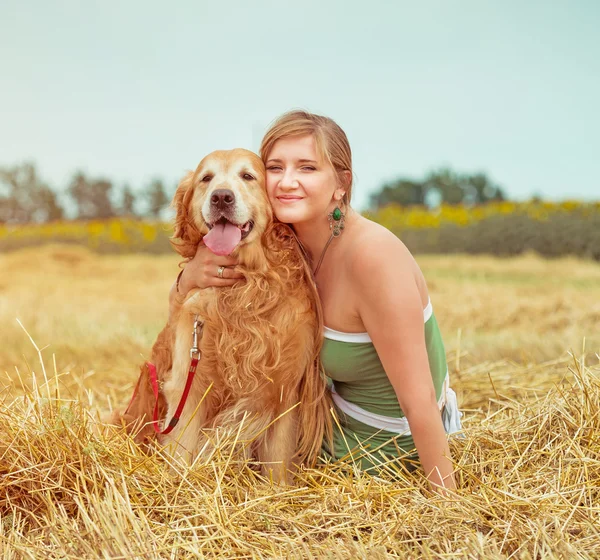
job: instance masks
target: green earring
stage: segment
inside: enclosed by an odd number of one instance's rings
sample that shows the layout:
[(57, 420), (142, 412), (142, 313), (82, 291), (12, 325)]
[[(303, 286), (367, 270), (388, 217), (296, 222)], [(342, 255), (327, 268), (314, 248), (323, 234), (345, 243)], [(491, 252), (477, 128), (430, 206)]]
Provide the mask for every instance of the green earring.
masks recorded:
[(329, 225), (331, 230), (334, 237), (338, 237), (342, 232), (345, 226), (345, 215), (337, 205), (332, 212), (328, 214)]

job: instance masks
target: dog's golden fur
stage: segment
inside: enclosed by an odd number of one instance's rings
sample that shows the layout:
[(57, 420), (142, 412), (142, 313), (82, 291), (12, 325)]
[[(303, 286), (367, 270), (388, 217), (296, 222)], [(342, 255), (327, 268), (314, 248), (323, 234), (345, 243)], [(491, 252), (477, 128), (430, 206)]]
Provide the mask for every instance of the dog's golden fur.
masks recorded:
[[(208, 431), (214, 428), (230, 428), (240, 432), (243, 440), (253, 442), (245, 447), (247, 454), (261, 461), (263, 472), (273, 471), (275, 479), (285, 482), (287, 469), (299, 464), (314, 464), (323, 440), (331, 435), (330, 404), (318, 362), (322, 338), (322, 318), (318, 295), (310, 271), (290, 227), (274, 221), (264, 186), (264, 165), (256, 155), (245, 150), (212, 153), (200, 162), (196, 172), (188, 174), (179, 185), (173, 201), (177, 214), (172, 244), (184, 258), (190, 259), (209, 228), (206, 222), (206, 198), (218, 188), (231, 188), (250, 212), (254, 227), (234, 252), (246, 279), (229, 288), (211, 288), (191, 291), (160, 334), (153, 346), (151, 360), (155, 365), (162, 388), (159, 404), (161, 423), (171, 418), (182, 394), (189, 366), (193, 323), (196, 313), (204, 324), (200, 345), (201, 357), (191, 391), (177, 427), (167, 436), (160, 436), (160, 442), (192, 460), (206, 444)], [(113, 418), (138, 427), (151, 420), (154, 400), (146, 366), (142, 366), (135, 395), (126, 412)], [(152, 426), (147, 424), (136, 434), (139, 441), (154, 434)], [(242, 175), (255, 181), (238, 180)]]

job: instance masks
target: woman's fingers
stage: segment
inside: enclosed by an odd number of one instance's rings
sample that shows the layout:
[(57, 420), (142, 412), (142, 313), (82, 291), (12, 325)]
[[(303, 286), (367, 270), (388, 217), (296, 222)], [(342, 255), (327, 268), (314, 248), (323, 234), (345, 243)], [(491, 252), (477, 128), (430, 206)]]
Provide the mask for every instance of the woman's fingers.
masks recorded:
[(237, 263), (237, 259), (230, 256), (223, 256), (213, 255), (212, 261), (216, 266), (234, 267)]
[(184, 275), (186, 283), (185, 286), (190, 289), (193, 287), (203, 288), (210, 287), (230, 286), (244, 277), (235, 268), (237, 264), (237, 259), (230, 256), (222, 256), (216, 255), (209, 250), (204, 244), (200, 243), (197, 248), (195, 256), (186, 266), (186, 271)]
[(206, 287), (222, 287), (231, 286), (239, 282), (239, 279), (234, 279), (213, 277), (208, 280)]
[(220, 279), (240, 279), (245, 277), (239, 270), (234, 267), (228, 266), (218, 266), (215, 270), (215, 276)]
[(216, 287), (231, 286), (237, 282), (245, 280), (245, 276), (234, 266), (217, 266), (213, 264), (208, 264), (203, 268), (200, 282), (198, 282), (199, 287)]
[(240, 270), (235, 267), (231, 270), (230, 277), (236, 279), (241, 279), (245, 278), (245, 276)]

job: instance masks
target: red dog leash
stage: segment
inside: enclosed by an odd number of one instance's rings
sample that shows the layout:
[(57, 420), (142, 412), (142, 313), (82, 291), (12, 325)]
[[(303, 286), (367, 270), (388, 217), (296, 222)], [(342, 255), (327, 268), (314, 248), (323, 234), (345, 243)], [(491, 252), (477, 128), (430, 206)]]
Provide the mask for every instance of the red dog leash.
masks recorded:
[(193, 343), (190, 352), (191, 362), (184, 390), (181, 398), (174, 415), (169, 422), (167, 427), (162, 432), (158, 426), (159, 420), (158, 414), (159, 400), (159, 387), (157, 374), (155, 365), (147, 361), (147, 365), (155, 399), (155, 405), (153, 415), (153, 428), (158, 435), (164, 435), (170, 433), (178, 423), (186, 401), (190, 392), (197, 366), (201, 358), (201, 354), (198, 345), (198, 335), (202, 332), (203, 324), (198, 318), (196, 314), (193, 326)]
[(148, 361), (147, 365), (155, 399), (155, 405), (153, 415), (153, 428), (158, 435), (164, 435), (170, 433), (178, 423), (186, 401), (188, 397), (196, 371), (197, 365), (201, 357), (201, 354), (198, 345), (198, 334), (202, 332), (203, 324), (198, 318), (196, 314), (193, 326), (193, 343), (190, 352), (191, 362), (184, 390), (176, 411), (165, 430), (161, 431), (158, 425), (159, 419), (158, 415), (159, 399), (159, 388), (156, 367)]
[[(184, 390), (176, 411), (165, 430), (161, 432), (158, 426), (159, 420), (158, 416), (159, 398), (159, 386), (157, 373), (155, 365), (150, 362), (145, 363), (147, 368), (155, 399), (155, 405), (153, 415), (153, 428), (158, 435), (169, 434), (178, 423), (190, 391), (195, 374), (197, 366), (201, 358), (201, 354), (198, 345), (198, 337), (203, 328), (203, 322), (198, 320), (198, 316), (196, 314), (193, 327), (193, 344), (190, 351), (191, 362)], [(131, 400), (126, 411), (128, 411), (138, 392), (141, 380), (141, 376), (136, 386)]]

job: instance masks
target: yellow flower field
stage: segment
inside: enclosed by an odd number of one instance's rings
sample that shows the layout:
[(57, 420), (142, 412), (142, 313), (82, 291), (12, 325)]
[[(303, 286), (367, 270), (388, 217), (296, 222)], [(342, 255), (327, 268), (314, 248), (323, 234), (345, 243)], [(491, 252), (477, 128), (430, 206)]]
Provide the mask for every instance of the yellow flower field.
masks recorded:
[(365, 212), (364, 215), (392, 230), (434, 228), (450, 224), (461, 226), (467, 226), (492, 217), (518, 214), (526, 216), (536, 221), (546, 221), (550, 216), (559, 215), (580, 214), (586, 216), (600, 216), (600, 202), (586, 203), (574, 200), (557, 203), (553, 202), (532, 201), (519, 203), (511, 201), (490, 202), (485, 204), (476, 206), (454, 205), (443, 204), (433, 211), (425, 207), (405, 207), (391, 204), (373, 212)]
[(117, 253), (142, 251), (149, 252), (162, 252), (171, 250), (168, 238), (172, 232), (172, 226), (168, 223), (127, 218), (114, 218), (107, 220), (77, 221), (63, 221), (40, 224), (12, 225), (0, 224), (0, 248), (12, 249), (51, 243), (65, 243), (83, 245), (99, 252), (112, 252)]
[[(575, 201), (553, 202), (533, 201), (520, 203), (508, 201), (494, 202), (472, 207), (461, 205), (442, 205), (434, 210), (423, 207), (405, 207), (390, 205), (373, 212), (367, 210), (363, 214), (401, 236), (406, 232), (419, 236), (420, 231), (430, 230), (434, 231), (449, 226), (464, 228), (501, 218), (516, 217), (528, 219), (528, 230), (532, 230), (533, 235), (542, 235), (538, 226), (556, 218), (569, 219), (573, 223), (590, 222), (584, 232), (596, 229), (600, 221), (600, 202), (587, 203)], [(30, 246), (58, 242), (84, 245), (100, 253), (120, 253), (141, 252), (158, 253), (171, 251), (168, 239), (172, 232), (172, 224), (160, 222), (127, 218), (114, 218), (109, 220), (84, 222), (69, 221), (13, 226), (0, 223), (0, 250), (12, 250)], [(457, 245), (455, 252), (474, 252)], [(564, 251), (559, 247), (558, 254), (569, 254), (569, 248), (565, 247)], [(412, 249), (419, 253), (422, 245), (417, 242)], [(496, 252), (493, 244), (486, 250), (477, 252)], [(560, 240), (551, 239), (551, 244), (560, 245)], [(428, 245), (421, 250), (432, 252)]]

